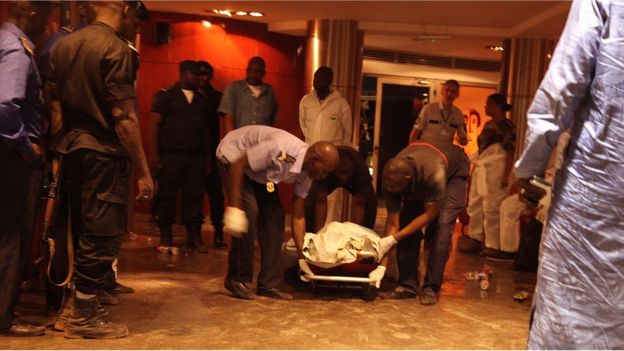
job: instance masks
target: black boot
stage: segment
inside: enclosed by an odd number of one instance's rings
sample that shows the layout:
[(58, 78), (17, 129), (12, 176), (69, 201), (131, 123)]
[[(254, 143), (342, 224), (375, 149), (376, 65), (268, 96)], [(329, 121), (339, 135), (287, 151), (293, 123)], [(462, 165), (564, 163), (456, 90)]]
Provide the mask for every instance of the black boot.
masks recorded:
[(208, 253), (208, 248), (204, 244), (201, 235), (201, 226), (187, 226), (187, 233), (189, 242), (189, 246), (190, 250), (195, 252), (202, 253)]
[(213, 243), (215, 248), (223, 248), (227, 247), (227, 244), (224, 239), (223, 230), (222, 226), (215, 226), (215, 229)]
[(126, 337), (129, 333), (128, 328), (122, 324), (108, 322), (105, 317), (106, 314), (98, 302), (97, 298), (93, 297), (89, 299), (81, 299), (74, 297), (70, 302), (69, 308), (73, 308), (72, 315), (66, 321), (64, 327), (64, 337), (74, 339), (78, 338), (101, 339), (110, 339)]
[(171, 226), (161, 226), (160, 229), (161, 236), (160, 241), (161, 246), (172, 247), (173, 245), (173, 236)]

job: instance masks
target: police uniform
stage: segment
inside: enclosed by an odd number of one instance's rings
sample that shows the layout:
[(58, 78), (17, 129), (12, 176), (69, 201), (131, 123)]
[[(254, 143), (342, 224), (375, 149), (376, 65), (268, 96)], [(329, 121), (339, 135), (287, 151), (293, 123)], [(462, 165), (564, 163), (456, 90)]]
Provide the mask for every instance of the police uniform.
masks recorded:
[(245, 152), (250, 166), (245, 172), (242, 196), (242, 205), (249, 221), (249, 231), (242, 239), (232, 237), (232, 246), (230, 250), (227, 278), (239, 282), (252, 282), (253, 276), (254, 242), (257, 235), (261, 250), (261, 260), (262, 264), (258, 278), (258, 288), (276, 288), (283, 278), (280, 263), (281, 246), (284, 236), (284, 212), (280, 199), (277, 185), (282, 182), (295, 184), (295, 196), (306, 199), (312, 182), (306, 172), (301, 171), (308, 145), (296, 137), (282, 130), (266, 126), (246, 126), (232, 131), (223, 138), (217, 149), (216, 156), (228, 190), (228, 166), (242, 157)]
[(39, 141), (42, 125), (42, 106), (40, 96), (41, 80), (34, 59), (34, 45), (17, 26), (4, 22), (0, 28), (0, 76), (4, 83), (0, 88), (0, 169), (0, 246), (0, 329), (10, 328), (14, 321), (13, 308), (18, 304), (23, 269), (29, 256), (32, 233), (20, 232), (23, 218), (27, 190), (32, 167), (20, 155), (32, 155), (32, 144)]
[(95, 294), (110, 287), (112, 271), (110, 267), (120, 250), (122, 238), (127, 229), (127, 210), (132, 168), (128, 154), (118, 138), (112, 113), (111, 102), (135, 99), (136, 95), (134, 87), (132, 54), (124, 40), (117, 35), (113, 28), (103, 23), (95, 23), (60, 40), (53, 46), (50, 58), (50, 80), (55, 83), (63, 114), (63, 132), (56, 150), (64, 155), (64, 172), (71, 211), (72, 225), (76, 239), (75, 258), (75, 284), (78, 291), (85, 294)]
[(172, 246), (171, 227), (174, 220), (176, 208), (177, 191), (181, 187), (183, 206), (183, 222), (186, 227), (190, 246), (201, 243), (201, 226), (203, 222), (203, 196), (205, 183), (205, 133), (210, 112), (214, 107), (202, 92), (193, 89), (190, 103), (179, 83), (170, 88), (164, 89), (157, 93), (153, 100), (151, 111), (162, 116), (158, 131), (158, 153), (162, 167), (159, 179), (158, 198), (158, 224), (161, 229), (161, 243), (168, 246)]
[(420, 139), (426, 141), (430, 141), (452, 143), (456, 132), (460, 138), (467, 138), (467, 134), (463, 114), (458, 108), (454, 106), (449, 110), (444, 110), (442, 101), (428, 104), (422, 109), (414, 125), (414, 129), (418, 130), (422, 132)]
[(315, 232), (315, 201), (318, 193), (322, 193), (328, 195), (338, 188), (343, 188), (350, 194), (355, 197), (363, 198), (365, 201), (364, 223), (361, 224), (368, 228), (373, 229), (375, 223), (377, 210), (377, 198), (372, 183), (372, 178), (365, 160), (357, 150), (347, 146), (338, 146), (337, 149), (341, 159), (349, 158), (354, 165), (353, 174), (346, 183), (341, 183), (337, 177), (335, 171), (331, 172), (324, 180), (314, 182), (309, 195), (306, 199), (306, 232)]
[[(438, 203), (440, 207), (437, 218), (427, 226), (427, 235), (431, 235), (432, 244), (423, 288), (429, 287), (437, 293), (443, 281), (444, 268), (450, 252), (451, 240), (456, 219), (466, 204), (467, 179), (471, 165), (460, 148), (454, 144), (433, 142), (416, 142), (411, 144), (399, 153), (396, 157), (407, 160), (412, 169), (412, 182), (406, 190), (399, 194), (385, 194), (387, 207), (389, 212), (400, 212), (400, 228), (404, 227), (424, 211), (423, 203)], [(422, 232), (401, 240), (397, 245), (397, 260), (399, 272), (398, 284), (406, 290), (415, 294), (419, 291), (419, 283), (418, 274), (420, 245), (422, 237)]]

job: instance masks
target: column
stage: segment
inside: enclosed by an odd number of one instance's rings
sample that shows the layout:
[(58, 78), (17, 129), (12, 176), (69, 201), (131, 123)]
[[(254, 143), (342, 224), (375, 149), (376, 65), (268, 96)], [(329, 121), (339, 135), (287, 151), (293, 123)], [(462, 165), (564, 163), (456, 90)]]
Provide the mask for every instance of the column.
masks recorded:
[(550, 62), (550, 58), (554, 49), (554, 41), (547, 39), (517, 38), (513, 38), (504, 40), (503, 73), (501, 79), (501, 92), (506, 95), (513, 106), (510, 117), (517, 127), (517, 143), (515, 156), (517, 159), (523, 147), (526, 128), (526, 113), (532, 101), (536, 91), (547, 69)]
[[(349, 102), (352, 112), (353, 130), (352, 145), (359, 145), (359, 120), (360, 108), (363, 50), (363, 32), (358, 29), (357, 21), (343, 20), (317, 19), (308, 21), (307, 32), (307, 42), (305, 76), (305, 94), (309, 93), (312, 89), (314, 72), (321, 66), (327, 66), (333, 69), (334, 75), (333, 86)], [(335, 209), (331, 210), (328, 202), (328, 222), (332, 220), (347, 220), (351, 202), (337, 190), (334, 196)]]

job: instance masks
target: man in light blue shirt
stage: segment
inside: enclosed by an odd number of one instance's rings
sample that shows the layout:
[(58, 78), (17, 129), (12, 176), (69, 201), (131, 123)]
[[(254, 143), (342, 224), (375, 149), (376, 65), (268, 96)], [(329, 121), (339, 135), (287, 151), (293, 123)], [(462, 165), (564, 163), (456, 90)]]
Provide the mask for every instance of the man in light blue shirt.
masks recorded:
[(278, 299), (292, 299), (292, 296), (277, 289), (282, 280), (282, 272), (279, 262), (282, 242), (284, 237), (284, 211), (280, 201), (277, 185), (282, 182), (295, 184), (292, 220), (292, 231), (300, 258), (305, 230), (305, 200), (313, 180), (324, 179), (337, 165), (339, 159), (337, 149), (333, 144), (323, 141), (309, 146), (293, 135), (283, 130), (265, 126), (247, 126), (234, 130), (226, 135), (217, 148), (216, 155), (225, 182), (230, 207), (226, 208), (224, 219), (224, 231), (232, 236), (232, 242), (229, 258), (229, 266), (225, 286), (237, 298), (249, 300), (254, 299), (254, 295), (246, 284), (253, 280), (253, 255), (256, 233), (260, 243), (262, 264), (258, 278), (257, 294)]

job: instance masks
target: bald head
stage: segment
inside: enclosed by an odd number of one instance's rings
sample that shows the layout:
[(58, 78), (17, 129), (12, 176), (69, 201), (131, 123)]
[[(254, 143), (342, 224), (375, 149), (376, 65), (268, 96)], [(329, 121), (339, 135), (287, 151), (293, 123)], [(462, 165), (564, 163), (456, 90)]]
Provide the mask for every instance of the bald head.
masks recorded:
[(336, 168), (339, 162), (339, 155), (336, 146), (329, 142), (325, 141), (321, 141), (310, 146), (306, 154), (304, 164), (304, 168), (308, 173), (312, 179), (316, 180), (323, 179)]
[(408, 162), (404, 159), (396, 157), (389, 160), (384, 166), (382, 174), (382, 186), (384, 191), (390, 193), (398, 193), (404, 190), (408, 186), (412, 176), (412, 168)]

